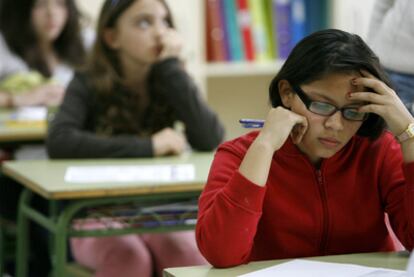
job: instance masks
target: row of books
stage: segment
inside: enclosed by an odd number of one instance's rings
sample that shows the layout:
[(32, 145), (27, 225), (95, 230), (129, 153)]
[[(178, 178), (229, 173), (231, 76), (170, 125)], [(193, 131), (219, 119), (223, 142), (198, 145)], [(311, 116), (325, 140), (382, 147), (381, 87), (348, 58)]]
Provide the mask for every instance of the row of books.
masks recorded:
[(327, 28), (328, 24), (328, 0), (205, 0), (206, 12), (206, 27), (207, 61), (212, 62), (257, 61), (267, 61), (277, 59), (286, 59), (290, 52), (297, 42), (307, 35), (315, 31)]

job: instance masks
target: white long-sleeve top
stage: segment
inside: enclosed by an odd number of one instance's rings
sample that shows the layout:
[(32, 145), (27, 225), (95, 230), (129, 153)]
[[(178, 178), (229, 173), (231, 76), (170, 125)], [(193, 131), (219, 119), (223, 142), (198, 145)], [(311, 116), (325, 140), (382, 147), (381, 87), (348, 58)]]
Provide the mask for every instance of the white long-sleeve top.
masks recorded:
[[(26, 72), (30, 71), (30, 70), (27, 64), (23, 59), (12, 52), (8, 46), (2, 34), (0, 32), (0, 81), (6, 78), (10, 75), (21, 72)], [(61, 63), (55, 67), (52, 73), (52, 79), (66, 88), (69, 83), (73, 77), (74, 73), (73, 68), (65, 63)], [(84, 45), (86, 49), (90, 49), (94, 41), (95, 37), (94, 32), (90, 29), (85, 29), (82, 33), (82, 37)]]
[(388, 69), (403, 73), (414, 74), (414, 0), (376, 0), (371, 19), (368, 37), (368, 41), (373, 50), (380, 58), (382, 64)]

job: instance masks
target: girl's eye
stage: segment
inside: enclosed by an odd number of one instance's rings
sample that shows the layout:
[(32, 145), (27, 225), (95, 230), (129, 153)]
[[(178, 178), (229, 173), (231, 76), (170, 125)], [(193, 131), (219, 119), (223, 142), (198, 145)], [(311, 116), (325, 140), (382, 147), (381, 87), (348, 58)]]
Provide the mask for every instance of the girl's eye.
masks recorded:
[(146, 19), (141, 19), (137, 21), (136, 24), (139, 28), (144, 29), (148, 29), (146, 28), (150, 27), (151, 23), (150, 20)]
[(332, 112), (336, 108), (332, 105), (327, 103), (321, 102), (315, 102), (317, 101), (313, 102), (312, 101), (310, 109), (314, 112), (321, 114), (328, 114)]
[(169, 22), (167, 18), (163, 19), (163, 25), (168, 28), (170, 27), (170, 26)]

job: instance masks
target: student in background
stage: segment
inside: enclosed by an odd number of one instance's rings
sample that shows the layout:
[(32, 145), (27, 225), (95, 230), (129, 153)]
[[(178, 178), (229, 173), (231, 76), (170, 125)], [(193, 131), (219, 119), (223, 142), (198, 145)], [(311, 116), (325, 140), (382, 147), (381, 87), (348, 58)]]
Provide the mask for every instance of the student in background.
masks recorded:
[[(14, 107), (38, 105), (48, 105), (55, 106), (61, 103), (66, 85), (68, 84), (73, 74), (73, 68), (82, 65), (85, 59), (85, 48), (92, 38), (81, 36), (79, 13), (73, 0), (0, 0), (0, 87), (7, 83), (8, 87), (21, 88), (23, 83), (27, 86), (24, 91), (17, 92), (0, 89), (0, 107)], [(0, 216), (13, 222), (16, 218), (18, 200), (22, 187), (18, 184), (4, 176), (0, 175)], [(32, 259), (30, 270), (32, 276), (47, 276), (50, 268), (47, 251), (46, 236), (35, 226), (31, 241)], [(30, 152), (44, 158), (44, 146), (34, 148), (30, 146)], [(2, 149), (2, 158), (6, 159), (15, 154), (14, 149)], [(44, 203), (35, 198), (36, 206), (43, 207)], [(25, 151), (29, 148), (25, 146)], [(19, 151), (24, 157), (23, 152)]]
[(33, 88), (29, 88), (23, 92), (15, 93), (0, 90), (0, 107), (13, 107), (39, 105), (50, 105), (55, 106), (60, 104), (63, 98), (65, 88), (73, 76), (73, 68), (83, 64), (85, 57), (84, 43), (90, 44), (90, 38), (83, 38), (81, 34), (79, 13), (73, 0), (2, 0), (0, 12), (0, 83), (16, 74), (20, 74), (20, 79), (15, 82), (27, 82), (26, 77), (31, 78), (33, 71), (42, 74), (34, 78), (53, 79), (53, 82), (38, 80)]
[(376, 0), (371, 19), (368, 37), (371, 46), (381, 59), (382, 64), (386, 69), (400, 97), (410, 112), (414, 115), (414, 56), (413, 52), (414, 46), (414, 1), (410, 0)]
[[(213, 150), (223, 139), (224, 131), (217, 117), (202, 100), (195, 85), (185, 70), (179, 58), (182, 42), (173, 26), (171, 14), (164, 0), (108, 0), (104, 3), (99, 19), (96, 41), (90, 62), (85, 71), (77, 74), (69, 86), (64, 101), (50, 127), (47, 142), (48, 151), (51, 158), (108, 158), (149, 157), (181, 154), (185, 149), (187, 142), (196, 150)], [(164, 267), (201, 264), (206, 263), (196, 247), (194, 231), (162, 234), (133, 235), (101, 238), (72, 239), (72, 249), (77, 262), (95, 270), (95, 276), (152, 276), (154, 267), (160, 275)], [(173, 129), (174, 122), (178, 120), (185, 125), (185, 135)]]
[[(272, 105), (262, 129), (222, 144), (218, 149), (211, 167), (208, 181), (199, 201), (199, 214), (196, 233), (199, 248), (208, 261), (216, 267), (230, 267), (256, 260), (263, 260), (377, 251), (391, 251), (395, 249), (384, 220), (384, 213), (388, 213), (392, 227), (399, 239), (407, 249), (412, 249), (414, 244), (414, 153), (414, 137), (408, 134), (414, 131), (414, 119), (389, 84), (377, 57), (359, 36), (336, 30), (323, 30), (315, 33), (303, 39), (293, 50), (279, 72), (271, 82), (269, 94)], [(384, 130), (385, 122), (389, 130)]]

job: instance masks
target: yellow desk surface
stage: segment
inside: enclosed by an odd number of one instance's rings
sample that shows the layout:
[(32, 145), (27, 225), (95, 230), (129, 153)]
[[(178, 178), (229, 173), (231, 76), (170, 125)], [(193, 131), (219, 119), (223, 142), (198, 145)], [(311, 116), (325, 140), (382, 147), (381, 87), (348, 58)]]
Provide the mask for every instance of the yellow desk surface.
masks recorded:
[[(48, 199), (65, 199), (120, 196), (136, 195), (152, 193), (177, 192), (186, 191), (201, 191), (206, 181), (209, 170), (213, 157), (213, 153), (210, 152), (206, 153), (187, 153), (180, 156), (156, 158), (124, 159), (73, 160), (10, 161), (3, 163), (2, 168), (4, 174), (16, 180), (24, 186)], [(193, 164), (195, 169), (195, 175), (194, 179), (187, 181), (147, 182), (126, 182), (118, 183), (110, 182), (90, 183), (86, 184), (80, 183), (71, 183), (65, 182), (64, 178), (67, 168), (71, 166), (102, 166), (109, 165), (113, 166), (132, 165), (164, 165), (170, 165), (189, 164)]]
[(47, 132), (47, 126), (46, 122), (41, 121), (25, 122), (21, 122), (17, 123), (8, 120), (13, 112), (14, 110), (0, 109), (0, 142), (15, 142), (34, 141), (38, 141), (44, 140)]
[[(217, 269), (210, 266), (198, 266), (188, 267), (168, 268), (164, 270), (164, 277), (229, 277), (244, 274), (276, 265), (290, 260), (275, 260), (269, 261), (253, 262), (248, 264), (226, 269)], [(391, 252), (387, 253), (365, 253), (329, 256), (306, 258), (312, 260), (340, 263), (347, 263), (366, 266), (379, 267), (402, 270), (405, 270), (409, 257), (398, 252)]]

